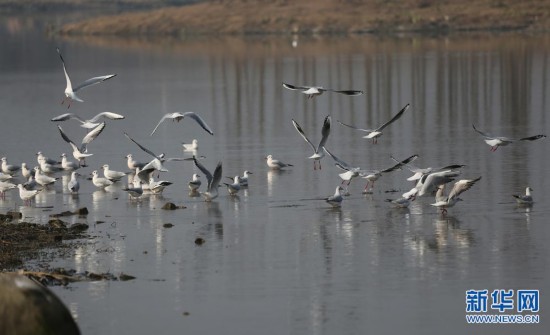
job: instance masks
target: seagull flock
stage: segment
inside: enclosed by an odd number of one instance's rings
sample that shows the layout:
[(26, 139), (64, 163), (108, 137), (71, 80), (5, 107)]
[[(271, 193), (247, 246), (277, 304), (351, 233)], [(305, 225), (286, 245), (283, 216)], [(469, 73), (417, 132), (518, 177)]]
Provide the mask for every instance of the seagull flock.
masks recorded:
[[(301, 137), (310, 145), (313, 154), (307, 158), (313, 160), (313, 170), (321, 170), (321, 160), (327, 155), (334, 161), (334, 165), (343, 171), (337, 175), (343, 182), (336, 186), (334, 194), (323, 199), (332, 207), (341, 207), (345, 196), (349, 195), (349, 186), (354, 178), (366, 179), (366, 184), (363, 193), (372, 193), (376, 181), (384, 175), (397, 170), (408, 169), (414, 174), (406, 180), (414, 184), (410, 191), (403, 193), (399, 199), (386, 199), (393, 207), (406, 208), (419, 197), (435, 197), (432, 205), (443, 214), (461, 200), (460, 195), (475, 185), (482, 177), (456, 180), (465, 164), (453, 164), (436, 168), (420, 168), (410, 164), (419, 157), (414, 154), (404, 159), (400, 160), (390, 156), (393, 161), (391, 165), (381, 169), (368, 169), (350, 164), (339, 158), (327, 148), (333, 118), (329, 114), (323, 121), (320, 140), (314, 144), (297, 121), (292, 119), (292, 124)], [(69, 144), (75, 161), (71, 161), (66, 153), (61, 154), (61, 161), (47, 157), (41, 152), (37, 153), (37, 165), (31, 169), (24, 162), (19, 166), (8, 163), (7, 157), (1, 157), (0, 188), (0, 198), (5, 199), (7, 191), (18, 188), (20, 199), (30, 206), (35, 196), (58, 181), (57, 173), (69, 173), (70, 179), (64, 190), (76, 196), (80, 189), (80, 177), (87, 175), (78, 170), (87, 166), (86, 159), (93, 156), (91, 143), (97, 139), (110, 121), (125, 119), (125, 116), (111, 112), (102, 112), (89, 119), (83, 118), (73, 113), (65, 113), (52, 118), (51, 122), (78, 121), (80, 127), (85, 128), (86, 132), (79, 144), (69, 138), (61, 126), (57, 125), (62, 140)], [(149, 162), (137, 162), (132, 154), (126, 154), (128, 171), (116, 171), (110, 169), (109, 164), (105, 164), (90, 174), (92, 183), (97, 188), (104, 189), (128, 177), (129, 184), (122, 188), (129, 194), (130, 199), (139, 199), (145, 194), (161, 194), (172, 182), (157, 179), (161, 172), (168, 171), (163, 163), (174, 161), (192, 160), (201, 174), (195, 173), (187, 184), (190, 191), (194, 196), (202, 196), (208, 203), (219, 197), (219, 188), (225, 186), (229, 196), (236, 196), (242, 188), (248, 187), (251, 171), (246, 171), (241, 175), (227, 177), (231, 182), (222, 182), (222, 161), (218, 162), (212, 171), (207, 169), (200, 161), (204, 156), (197, 156), (198, 140), (194, 138), (191, 143), (182, 143), (183, 150), (193, 154), (190, 158), (176, 157), (172, 158), (166, 157), (164, 153), (157, 154), (133, 139), (126, 131), (124, 136), (152, 158)], [(61, 104), (70, 108), (72, 103), (85, 101), (77, 95), (82, 89), (113, 79), (117, 74), (110, 74), (93, 77), (73, 87), (62, 52), (57, 48), (66, 81), (66, 86)], [(364, 91), (334, 89), (317, 86), (298, 86), (282, 82), (284, 88), (302, 93), (310, 100), (328, 92), (352, 97), (362, 95)], [(407, 103), (390, 120), (375, 128), (362, 128), (337, 120), (340, 125), (366, 133), (363, 137), (377, 144), (385, 129), (404, 116), (411, 106)], [(193, 112), (177, 113), (164, 114), (149, 135), (153, 136), (158, 128), (168, 119), (178, 123), (186, 118), (191, 119), (212, 137), (215, 133), (201, 116)], [(543, 134), (519, 138), (497, 137), (479, 130), (472, 124), (474, 129), (495, 152), (499, 147), (522, 141), (533, 141), (547, 137)], [(276, 170), (292, 168), (293, 164), (285, 163), (268, 154), (265, 161), (269, 169)], [(533, 200), (530, 187), (526, 187), (526, 195), (512, 195), (519, 205), (533, 205)], [(26, 181), (18, 183), (13, 182), (19, 173)], [(454, 182), (449, 192), (445, 193), (446, 184)], [(201, 177), (206, 178), (206, 186), (202, 184)]]

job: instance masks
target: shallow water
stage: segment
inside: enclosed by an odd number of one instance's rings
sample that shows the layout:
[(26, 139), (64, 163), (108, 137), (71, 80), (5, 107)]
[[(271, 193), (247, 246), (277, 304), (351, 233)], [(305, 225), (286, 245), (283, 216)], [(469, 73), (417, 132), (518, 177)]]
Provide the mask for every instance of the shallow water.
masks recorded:
[[(493, 153), (471, 127), (472, 122), (486, 132), (517, 137), (549, 132), (548, 116), (550, 40), (547, 36), (463, 36), (441, 39), (420, 38), (378, 39), (368, 37), (288, 40), (282, 39), (179, 41), (88, 39), (50, 40), (31, 27), (13, 30), (14, 22), (3, 21), (0, 33), (7, 47), (0, 50), (0, 110), (3, 118), (0, 133), (0, 153), (16, 164), (23, 162), (34, 165), (37, 150), (52, 157), (71, 151), (49, 119), (68, 110), (60, 105), (65, 82), (55, 47), (60, 45), (74, 83), (99, 74), (118, 73), (115, 79), (82, 91), (83, 103), (74, 103), (70, 111), (89, 118), (105, 109), (126, 115), (126, 120), (108, 122), (104, 132), (89, 148), (94, 155), (82, 173), (87, 175), (107, 162), (115, 170), (126, 170), (124, 155), (131, 153), (143, 162), (149, 157), (123, 136), (124, 130), (149, 149), (175, 157), (183, 155), (180, 143), (197, 138), (205, 166), (211, 170), (221, 160), (225, 177), (252, 171), (249, 188), (231, 198), (222, 187), (220, 197), (210, 204), (189, 196), (186, 184), (196, 170), (191, 162), (170, 162), (161, 177), (174, 183), (163, 194), (132, 202), (119, 184), (104, 193), (83, 179), (79, 197), (67, 195), (62, 182), (37, 197), (36, 206), (53, 206), (53, 213), (85, 206), (91, 211), (86, 219), (68, 219), (89, 223), (92, 239), (71, 258), (57, 260), (51, 265), (93, 272), (129, 273), (138, 279), (128, 282), (85, 282), (54, 289), (71, 310), (84, 334), (172, 334), (177, 332), (290, 334), (427, 333), (544, 333), (549, 313), (545, 306), (549, 275), (548, 219), (547, 139), (503, 147)], [(333, 209), (320, 199), (332, 194), (341, 179), (329, 156), (322, 159), (322, 171), (313, 171), (310, 148), (292, 127), (291, 118), (299, 122), (315, 144), (319, 139), (323, 118), (330, 113), (333, 123), (327, 147), (345, 162), (369, 169), (383, 169), (393, 164), (389, 156), (404, 158), (418, 153), (417, 166), (439, 166), (455, 163), (467, 164), (462, 173), (465, 178), (483, 177), (444, 218), (431, 205), (433, 198), (419, 199), (407, 210), (392, 209), (384, 199), (394, 198), (411, 187), (406, 170), (382, 176), (371, 195), (363, 195), (364, 180), (354, 180), (341, 209)], [(465, 290), (482, 289), (539, 289), (541, 293), (541, 325), (468, 326), (465, 321)], [(283, 81), (296, 84), (317, 84), (340, 89), (363, 89), (367, 94), (356, 98), (327, 93), (312, 100), (281, 87)], [(386, 130), (376, 146), (361, 137), (361, 133), (338, 125), (337, 120), (367, 128), (385, 122), (408, 102), (413, 108)], [(164, 113), (194, 111), (202, 115), (216, 133), (211, 137), (189, 120), (161, 125), (155, 136), (148, 135)], [(23, 206), (14, 191), (0, 202), (1, 211), (15, 208), (23, 212), (26, 221), (45, 222), (51, 211)], [(517, 208), (510, 194), (523, 192), (528, 184), (534, 189), (536, 204), (531, 208)], [(269, 153), (295, 167), (280, 172), (268, 171), (264, 157)], [(72, 121), (61, 125), (76, 142), (86, 133)], [(188, 207), (171, 212), (159, 209), (167, 201)], [(206, 243), (198, 247), (193, 240), (202, 236)]]

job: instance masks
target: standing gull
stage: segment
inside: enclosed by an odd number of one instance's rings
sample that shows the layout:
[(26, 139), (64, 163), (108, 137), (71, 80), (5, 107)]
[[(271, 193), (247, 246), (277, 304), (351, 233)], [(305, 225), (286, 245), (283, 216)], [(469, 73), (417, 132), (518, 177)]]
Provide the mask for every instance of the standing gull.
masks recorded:
[(79, 181), (78, 183), (77, 177), (81, 175), (74, 171), (71, 174), (71, 178), (67, 186), (67, 188), (71, 194), (77, 194), (79, 190), (80, 186)]
[(308, 158), (313, 160), (314, 166), (314, 170), (317, 170), (317, 165), (320, 171), (321, 167), (321, 163), (320, 161), (324, 156), (325, 154), (323, 149), (330, 133), (331, 116), (326, 116), (324, 120), (321, 133), (322, 137), (317, 147), (315, 147), (313, 143), (308, 139), (300, 125), (292, 118), (292, 122), (295, 128), (308, 144), (312, 147), (314, 154)]
[(27, 164), (23, 162), (21, 165), (21, 171), (22, 175), (24, 178), (28, 178), (31, 174), (34, 174), (34, 170), (30, 169), (28, 169)]
[(58, 178), (50, 177), (50, 176), (43, 174), (39, 166), (34, 168), (35, 172), (35, 176), (34, 177), (37, 183), (43, 187), (46, 188), (47, 186), (52, 184), (60, 178)]
[(81, 83), (77, 86), (73, 88), (71, 81), (67, 72), (65, 62), (58, 47), (57, 47), (57, 51), (60, 57), (62, 63), (66, 81), (65, 98), (61, 101), (62, 105), (66, 100), (68, 103), (68, 108), (70, 108), (72, 101), (76, 101), (83, 102), (81, 98), (76, 95), (76, 92), (83, 88), (100, 83), (116, 76), (116, 74), (112, 74), (95, 77), (89, 79)]
[(408, 104), (400, 110), (394, 117), (387, 122), (383, 124), (377, 128), (373, 129), (364, 129), (360, 128), (350, 125), (344, 123), (340, 121), (338, 121), (340, 124), (360, 131), (367, 132), (368, 134), (362, 138), (372, 139), (372, 141), (375, 145), (377, 143), (378, 139), (382, 134), (382, 130), (384, 129), (392, 123), (399, 119), (410, 106), (410, 104)]
[(144, 193), (144, 189), (143, 189), (141, 180), (137, 179), (135, 179), (132, 185), (128, 185), (128, 186), (122, 189), (122, 190), (127, 192), (129, 195), (131, 199), (137, 199), (141, 197)]
[[(26, 168), (26, 163), (22, 163), (21, 168), (22, 174), (26, 179), (30, 175), (31, 171)], [(13, 178), (14, 177), (8, 174), (5, 174), (2, 172), (0, 172), (0, 181), (7, 181)]]
[(201, 193), (206, 201), (209, 202), (218, 197), (218, 187), (221, 179), (222, 173), (222, 163), (218, 162), (213, 175), (194, 157), (194, 162), (197, 167), (204, 175), (207, 179), (207, 188), (206, 192)]
[(96, 170), (95, 169), (92, 173), (92, 182), (94, 185), (95, 186), (101, 189), (103, 189), (113, 184), (113, 182), (106, 178), (100, 177), (98, 171)]
[(141, 163), (134, 159), (132, 154), (129, 154), (126, 156), (127, 160), (127, 165), (130, 170), (142, 169), (146, 164), (147, 163)]
[(64, 121), (72, 119), (79, 121), (81, 123), (81, 127), (88, 129), (92, 129), (96, 127), (100, 124), (98, 121), (101, 117), (104, 117), (111, 120), (117, 120), (126, 118), (122, 115), (110, 112), (103, 112), (96, 115), (91, 119), (85, 120), (73, 113), (66, 113), (55, 117), (50, 120), (54, 122)]
[(102, 132), (107, 123), (103, 122), (95, 128), (90, 131), (82, 140), (80, 149), (72, 140), (70, 140), (59, 125), (58, 126), (59, 131), (63, 140), (70, 144), (73, 149), (73, 157), (78, 160), (80, 166), (85, 166), (85, 158), (94, 155), (87, 153), (87, 145), (93, 141)]
[(330, 196), (324, 200), (328, 203), (333, 207), (338, 208), (336, 207), (341, 207), (341, 204), (343, 200), (343, 198), (340, 192), (344, 189), (340, 186), (337, 186), (335, 190), (335, 191), (334, 195)]
[(338, 93), (350, 96), (362, 95), (364, 91), (356, 90), (337, 90), (326, 88), (318, 86), (297, 86), (285, 83), (283, 83), (283, 87), (291, 90), (295, 90), (299, 91), (304, 94), (310, 99), (320, 95), (326, 92), (331, 92)]
[(182, 143), (182, 148), (183, 146), (184, 151), (191, 152), (197, 151), (198, 149), (198, 141), (197, 139), (193, 139), (191, 143)]
[(504, 146), (508, 145), (517, 141), (532, 141), (547, 137), (542, 134), (516, 139), (507, 137), (495, 137), (488, 134), (477, 129), (473, 123), (472, 125), (473, 129), (478, 133), (484, 137), (484, 141), (491, 147), (490, 151), (493, 152), (497, 150), (499, 146)]
[(531, 193), (534, 190), (531, 188), (526, 186), (525, 195), (511, 195), (515, 198), (518, 205), (532, 205), (534, 202)]
[(173, 184), (172, 182), (161, 180), (156, 181), (153, 177), (150, 177), (148, 186), (151, 193), (156, 194), (162, 194), (163, 190), (167, 187)]
[(408, 208), (411, 203), (416, 199), (416, 193), (418, 192), (412, 192), (406, 197), (404, 197), (392, 200), (393, 199), (386, 199), (386, 201), (391, 203), (394, 207), (399, 208)]
[(188, 182), (188, 186), (191, 191), (195, 191), (200, 187), (202, 182), (201, 181), (199, 178), (200, 176), (197, 174), (193, 174), (192, 179), (192, 180)]
[(22, 184), (18, 184), (17, 186), (19, 190), (19, 194), (20, 198), (24, 201), (26, 205), (30, 205), (32, 201), (32, 200), (36, 195), (42, 191), (43, 190), (28, 190), (24, 188)]
[(225, 183), (223, 184), (227, 186), (228, 191), (230, 195), (237, 195), (241, 188), (240, 183), (240, 178), (239, 176), (235, 176), (233, 179), (233, 183)]
[(126, 173), (118, 171), (112, 170), (110, 169), (108, 164), (104, 164), (102, 167), (104, 176), (106, 178), (113, 182), (116, 182), (120, 180), (125, 176), (126, 176)]
[(243, 176), (240, 177), (240, 186), (244, 187), (248, 187), (248, 183), (249, 177), (253, 173), (247, 170), (246, 169), (243, 173)]
[(62, 153), (61, 158), (62, 158), (61, 163), (61, 167), (66, 171), (73, 171), (80, 168), (79, 164), (77, 164), (74, 162), (68, 160), (66, 153)]
[(270, 169), (275, 170), (279, 170), (286, 167), (291, 167), (294, 165), (290, 164), (284, 163), (278, 160), (274, 159), (273, 159), (272, 155), (268, 155), (266, 158), (267, 164)]
[(21, 168), (21, 167), (14, 165), (9, 165), (6, 157), (2, 157), (1, 159), (2, 163), (1, 165), (1, 169), (4, 174), (9, 174), (7, 175), (14, 176)]
[(213, 135), (213, 133), (209, 126), (206, 123), (199, 115), (193, 112), (189, 112), (181, 113), (175, 112), (177, 113), (169, 113), (164, 115), (160, 120), (150, 135), (152, 136), (160, 125), (161, 123), (167, 119), (171, 119), (174, 121), (178, 122), (182, 120), (186, 117), (189, 117), (196, 121), (203, 129), (211, 135)]
[(47, 164), (54, 165), (59, 165), (60, 163), (60, 162), (54, 159), (52, 159), (46, 156), (40, 151), (36, 153), (37, 159), (37, 161), (40, 165), (41, 161), (45, 161)]
[(5, 199), (5, 192), (11, 189), (14, 189), (18, 187), (14, 184), (13, 183), (0, 181), (0, 197), (1, 199)]

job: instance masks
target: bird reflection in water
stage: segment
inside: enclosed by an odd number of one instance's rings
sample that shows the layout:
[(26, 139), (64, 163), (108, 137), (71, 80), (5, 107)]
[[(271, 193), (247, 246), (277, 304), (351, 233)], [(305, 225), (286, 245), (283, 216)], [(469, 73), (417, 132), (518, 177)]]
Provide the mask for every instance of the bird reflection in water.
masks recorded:
[(279, 169), (278, 170), (270, 169), (267, 173), (267, 190), (268, 196), (272, 196), (274, 187), (277, 183), (279, 176), (286, 174), (291, 172), (291, 170), (287, 170)]

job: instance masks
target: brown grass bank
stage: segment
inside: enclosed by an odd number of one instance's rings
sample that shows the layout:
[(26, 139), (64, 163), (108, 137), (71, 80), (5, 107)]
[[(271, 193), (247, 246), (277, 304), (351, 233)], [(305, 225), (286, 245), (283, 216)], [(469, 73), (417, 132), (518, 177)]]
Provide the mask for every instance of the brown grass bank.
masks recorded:
[(305, 1), (277, 0), (268, 1), (252, 0), (220, 0), (218, 1), (205, 1), (191, 5), (176, 7), (169, 7), (147, 11), (99, 17), (76, 23), (63, 26), (60, 30), (60, 34), (101, 35), (169, 35), (176, 36), (210, 34), (343, 34), (366, 33), (430, 32), (443, 33), (458, 31), (547, 31), (550, 27), (550, 0), (459, 0), (327, 0)]

